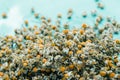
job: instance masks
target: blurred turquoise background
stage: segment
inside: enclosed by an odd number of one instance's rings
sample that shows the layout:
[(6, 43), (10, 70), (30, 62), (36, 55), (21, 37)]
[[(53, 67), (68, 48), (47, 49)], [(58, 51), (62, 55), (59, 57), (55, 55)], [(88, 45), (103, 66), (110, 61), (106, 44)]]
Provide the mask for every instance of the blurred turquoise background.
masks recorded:
[[(70, 22), (69, 20), (71, 27), (76, 26), (78, 26), (83, 23), (87, 23), (92, 26), (94, 21), (95, 21), (95, 18), (91, 16), (91, 10), (97, 10), (97, 14), (102, 15), (104, 17), (109, 16), (115, 19), (119, 22), (120, 22), (120, 9), (119, 11), (120, 5), (120, 0), (99, 0), (104, 6), (105, 4), (105, 9), (102, 10), (97, 8), (97, 2), (94, 1), (96, 0), (0, 0), (0, 14), (4, 13), (3, 12), (7, 13), (8, 17), (7, 19), (2, 19), (1, 15), (0, 18), (0, 35), (13, 34), (15, 28), (20, 28), (26, 19), (30, 21), (30, 26), (36, 25), (34, 24), (40, 25), (39, 20), (36, 20), (31, 12), (31, 8), (33, 7), (34, 8), (36, 13), (40, 13), (40, 16), (47, 16), (48, 18), (52, 18), (53, 22), (56, 20), (56, 17), (58, 13), (61, 13), (63, 17), (62, 19), (62, 23), (67, 22), (66, 16), (67, 14), (67, 10), (70, 8), (72, 8), (74, 12), (73, 18)], [(87, 18), (82, 18), (81, 14), (82, 14), (83, 11), (86, 11), (88, 15)], [(119, 38), (118, 34), (115, 38)], [(99, 25), (102, 26), (102, 25), (103, 24)]]

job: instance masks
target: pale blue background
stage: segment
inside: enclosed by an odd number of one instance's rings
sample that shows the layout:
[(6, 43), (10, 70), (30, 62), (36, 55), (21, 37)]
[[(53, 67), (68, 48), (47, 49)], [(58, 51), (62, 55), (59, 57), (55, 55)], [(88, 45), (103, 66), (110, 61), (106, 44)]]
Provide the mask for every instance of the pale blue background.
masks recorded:
[[(14, 29), (16, 28), (20, 28), (24, 20), (28, 19), (30, 22), (30, 26), (33, 26), (35, 24), (39, 25), (39, 21), (33, 18), (33, 16), (30, 12), (31, 8), (34, 7), (36, 12), (41, 14), (39, 15), (41, 16), (43, 15), (49, 17), (53, 19), (53, 22), (56, 18), (56, 15), (61, 12), (64, 18), (62, 19), (63, 23), (67, 21), (65, 15), (66, 17), (67, 11), (70, 7), (71, 8), (75, 11), (74, 12), (73, 18), (70, 22), (72, 28), (72, 25), (79, 26), (81, 24), (86, 22), (92, 26), (94, 21), (95, 21), (95, 17), (94, 19), (90, 14), (90, 11), (96, 9), (98, 13), (99, 14), (105, 16), (103, 17), (109, 16), (113, 18), (114, 19), (118, 20), (119, 23), (120, 21), (120, 0), (100, 0), (100, 2), (101, 2), (105, 5), (105, 9), (103, 10), (97, 8), (97, 2), (96, 4), (95, 0), (0, 0), (0, 14), (2, 14), (2, 12), (6, 12), (8, 16), (8, 18), (6, 19), (2, 19), (1, 15), (0, 18), (0, 35), (13, 34)], [(88, 17), (84, 19), (81, 15), (83, 11), (87, 11), (88, 15)], [(119, 36), (115, 36), (115, 38), (119, 38)]]

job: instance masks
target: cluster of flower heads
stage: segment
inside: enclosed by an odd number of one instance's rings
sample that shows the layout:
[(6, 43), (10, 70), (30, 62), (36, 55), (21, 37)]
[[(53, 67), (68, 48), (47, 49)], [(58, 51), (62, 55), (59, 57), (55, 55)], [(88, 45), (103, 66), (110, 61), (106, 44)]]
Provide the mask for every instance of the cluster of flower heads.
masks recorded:
[[(58, 13), (56, 25), (51, 23), (51, 19), (47, 19), (47, 18), (43, 16), (40, 18), (41, 22), (41, 23), (40, 27), (36, 26), (32, 27), (27, 27), (30, 25), (29, 24), (28, 20), (25, 20), (25, 27), (18, 29), (15, 30), (15, 35), (9, 35), (2, 37), (0, 37), (0, 79), (7, 80), (119, 80), (120, 78), (120, 60), (118, 56), (120, 52), (120, 40), (118, 39), (113, 39), (113, 35), (118, 33), (120, 29), (120, 25), (117, 21), (113, 20), (109, 17), (107, 17), (107, 23), (101, 28), (99, 28), (99, 24), (101, 23), (104, 18), (101, 16), (96, 14), (96, 10), (91, 11), (92, 16), (96, 16), (96, 20), (94, 26), (92, 27), (85, 23), (78, 27), (80, 28), (76, 28), (70, 29), (69, 23), (65, 24), (64, 23), (64, 27), (62, 27), (61, 22), (62, 15)], [(73, 12), (71, 8), (68, 12), (67, 19), (71, 19), (73, 14)], [(32, 13), (35, 13), (34, 15), (36, 19), (39, 19), (39, 14), (36, 13), (35, 12), (33, 8), (32, 9)], [(104, 9), (104, 7), (102, 3), (98, 3), (98, 8), (103, 9)], [(82, 16), (87, 18), (87, 13), (83, 12)], [(6, 18), (7, 16), (6, 14), (2, 14), (3, 18)], [(100, 0), (96, 0), (97, 2)]]
[[(0, 78), (6, 80), (19, 80), (17, 79), (24, 80), (111, 80), (111, 79), (115, 80), (120, 79), (120, 60), (118, 59), (118, 55), (120, 52), (120, 40), (118, 39), (114, 40), (113, 38), (113, 34), (117, 28), (118, 31), (120, 28), (120, 24), (114, 21), (115, 22), (110, 22), (106, 24), (103, 28), (104, 29), (98, 29), (98, 33), (95, 32), (94, 28), (84, 23), (78, 28), (70, 30), (68, 24), (64, 25), (64, 28), (61, 32), (61, 26), (60, 24), (56, 25), (52, 25), (51, 21), (46, 19), (47, 18), (43, 17), (40, 19), (42, 20), (41, 27), (33, 26), (35, 27), (24, 27), (20, 29), (16, 29), (15, 31), (15, 35), (13, 36), (9, 35), (0, 38)], [(29, 23), (25, 21), (25, 25)], [(58, 18), (61, 18), (59, 14)]]

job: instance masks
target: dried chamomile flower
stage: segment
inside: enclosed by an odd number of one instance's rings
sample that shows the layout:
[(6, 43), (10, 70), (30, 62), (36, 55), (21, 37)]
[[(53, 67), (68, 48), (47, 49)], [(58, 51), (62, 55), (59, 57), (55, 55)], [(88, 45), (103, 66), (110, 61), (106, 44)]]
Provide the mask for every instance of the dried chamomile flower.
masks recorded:
[(39, 18), (39, 14), (37, 13), (34, 14), (35, 18)]
[(116, 74), (113, 72), (112, 71), (109, 75), (110, 78), (114, 78)]
[(107, 72), (106, 74), (106, 71), (100, 71), (100, 75), (103, 77), (106, 76)]
[(2, 72), (0, 72), (0, 77), (3, 77), (4, 75), (4, 73)]
[(6, 13), (2, 13), (2, 17), (5, 18), (7, 18), (7, 14)]
[(25, 20), (24, 22), (26, 26), (27, 26), (29, 22), (27, 21), (29, 20)]
[(68, 34), (69, 30), (63, 30), (64, 35), (65, 34)]
[(83, 17), (86, 17), (87, 16), (87, 12), (85, 10), (82, 14)]

